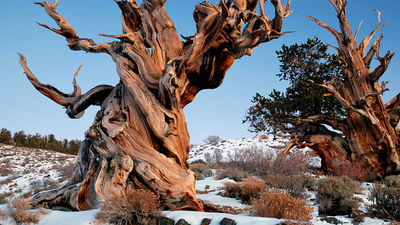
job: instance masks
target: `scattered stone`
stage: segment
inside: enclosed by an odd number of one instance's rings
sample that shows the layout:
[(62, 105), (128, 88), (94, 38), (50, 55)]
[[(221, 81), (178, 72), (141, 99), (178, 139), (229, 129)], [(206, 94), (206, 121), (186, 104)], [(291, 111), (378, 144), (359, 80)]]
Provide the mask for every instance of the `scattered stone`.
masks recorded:
[(220, 223), (220, 225), (236, 225), (237, 224), (234, 220), (227, 218), (223, 218), (223, 219)]
[(343, 224), (343, 222), (338, 219), (334, 217), (322, 217), (320, 218), (322, 221), (326, 221), (327, 223), (336, 224)]
[(174, 225), (175, 223), (176, 222), (172, 219), (164, 217), (160, 217), (158, 218), (154, 221), (150, 222), (149, 225)]
[(187, 220), (182, 219), (178, 220), (178, 222), (174, 225), (191, 225), (186, 221)]
[(204, 218), (201, 223), (200, 225), (209, 225), (211, 223), (211, 219), (207, 218)]

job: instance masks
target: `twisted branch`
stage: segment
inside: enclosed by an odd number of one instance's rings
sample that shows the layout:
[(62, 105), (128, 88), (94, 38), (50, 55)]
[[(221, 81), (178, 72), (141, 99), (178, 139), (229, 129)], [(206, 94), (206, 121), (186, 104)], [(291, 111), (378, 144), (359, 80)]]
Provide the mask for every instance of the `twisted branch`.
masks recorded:
[(68, 43), (68, 47), (72, 50), (82, 50), (87, 52), (96, 53), (106, 53), (110, 54), (110, 44), (108, 43), (96, 44), (92, 39), (80, 38), (78, 37), (76, 32), (66, 19), (55, 11), (58, 4), (58, 0), (56, 0), (54, 4), (50, 4), (48, 1), (38, 2), (34, 3), (42, 6), (50, 17), (56, 22), (60, 29), (55, 29), (48, 26), (44, 24), (38, 23), (39, 25), (44, 27), (56, 33), (65, 37)]
[(74, 76), (73, 83), (74, 91), (70, 94), (66, 94), (60, 91), (56, 88), (48, 84), (42, 84), (34, 75), (27, 65), (26, 59), (23, 54), (19, 54), (20, 58), (20, 63), (25, 72), (28, 79), (31, 83), (38, 91), (52, 100), (58, 104), (66, 107), (66, 114), (71, 118), (81, 118), (83, 115), (85, 110), (91, 105), (100, 105), (106, 97), (110, 94), (114, 87), (107, 85), (100, 85), (90, 90), (86, 94), (81, 95), (81, 90), (76, 81), (76, 77), (82, 66), (81, 64)]

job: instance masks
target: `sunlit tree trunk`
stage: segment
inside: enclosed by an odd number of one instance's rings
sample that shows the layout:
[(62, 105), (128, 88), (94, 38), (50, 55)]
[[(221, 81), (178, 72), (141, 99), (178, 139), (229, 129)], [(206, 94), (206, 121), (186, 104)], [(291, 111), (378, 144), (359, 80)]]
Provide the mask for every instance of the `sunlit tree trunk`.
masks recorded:
[[(129, 187), (150, 190), (158, 195), (165, 209), (180, 209), (203, 210), (195, 195), (195, 175), (190, 169), (187, 163), (190, 147), (190, 143), (183, 108), (192, 101), (199, 91), (218, 87), (222, 82), (226, 72), (232, 65), (234, 60), (250, 54), (260, 44), (280, 37), (283, 20), (291, 13), (289, 9), (290, 1), (284, 6), (277, 0), (271, 0), (275, 10), (275, 18), (270, 19), (264, 15), (264, 0), (230, 1), (223, 0), (218, 4), (212, 4), (207, 1), (198, 4), (193, 12), (198, 32), (193, 37), (184, 37), (184, 41), (180, 40), (175, 28), (164, 7), (165, 0), (145, 0), (139, 7), (134, 0), (116, 1), (122, 12), (123, 35), (102, 35), (119, 40), (111, 43), (96, 44), (92, 39), (79, 38), (67, 20), (56, 12), (57, 0), (53, 5), (46, 1), (38, 3), (59, 26), (59, 30), (39, 24), (65, 37), (70, 49), (110, 55), (116, 66), (120, 81), (116, 86), (100, 85), (83, 94), (74, 79), (74, 93), (67, 95), (50, 86), (40, 83), (29, 69), (24, 56), (20, 55), (22, 65), (28, 78), (36, 89), (57, 103), (66, 107), (66, 112), (70, 118), (78, 118), (82, 116), (85, 109), (91, 105), (99, 105), (101, 108), (87, 133), (78, 155), (78, 163), (68, 184), (58, 189), (36, 194), (33, 199), (33, 204), (68, 207), (77, 210), (84, 210), (95, 208), (106, 196), (117, 195)], [(260, 5), (260, 14), (256, 13), (256, 6)]]

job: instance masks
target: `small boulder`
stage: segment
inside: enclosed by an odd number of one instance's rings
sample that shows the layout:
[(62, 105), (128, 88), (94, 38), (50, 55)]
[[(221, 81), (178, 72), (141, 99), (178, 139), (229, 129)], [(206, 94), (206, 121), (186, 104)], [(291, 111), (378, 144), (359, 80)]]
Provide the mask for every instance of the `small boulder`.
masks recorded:
[(186, 221), (187, 220), (182, 219), (178, 220), (178, 222), (174, 225), (191, 225)]
[(211, 219), (207, 218), (204, 218), (201, 223), (200, 225), (209, 225), (211, 223)]
[(227, 218), (223, 218), (223, 219), (220, 223), (220, 225), (236, 225), (237, 224), (234, 220)]

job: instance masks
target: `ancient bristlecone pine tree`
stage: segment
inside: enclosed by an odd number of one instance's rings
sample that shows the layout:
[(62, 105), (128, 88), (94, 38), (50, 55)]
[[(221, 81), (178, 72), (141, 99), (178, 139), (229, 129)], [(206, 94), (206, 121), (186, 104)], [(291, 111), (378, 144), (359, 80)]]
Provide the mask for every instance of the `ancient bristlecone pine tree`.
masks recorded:
[(45, 25), (39, 24), (65, 37), (71, 50), (80, 50), (93, 53), (105, 53), (110, 55), (116, 66), (120, 81), (116, 86), (100, 85), (83, 94), (73, 77), (73, 94), (65, 94), (53, 87), (39, 82), (27, 66), (25, 57), (20, 54), (21, 64), (29, 80), (37, 90), (59, 104), (66, 107), (67, 116), (78, 119), (90, 105), (97, 105), (101, 107), (87, 133), (78, 155), (78, 163), (68, 184), (60, 188), (36, 195), (33, 199), (34, 204), (69, 207), (76, 210), (86, 210), (96, 207), (106, 196), (117, 195), (127, 188), (144, 189), (150, 190), (157, 194), (165, 209), (182, 209), (203, 210), (195, 195), (195, 175), (190, 169), (187, 163), (190, 147), (189, 136), (183, 111), (184, 107), (191, 102), (199, 91), (218, 87), (222, 82), (226, 72), (232, 65), (234, 60), (250, 54), (260, 44), (282, 36), (281, 30), (283, 21), (291, 12), (289, 8), (290, 0), (283, 6), (279, 0), (271, 0), (276, 11), (273, 19), (268, 18), (264, 11), (264, 0), (223, 0), (218, 4), (212, 4), (207, 1), (197, 4), (193, 14), (197, 30), (194, 36), (180, 39), (175, 28), (164, 7), (166, 0), (144, 0), (140, 6), (133, 0), (115, 1), (122, 12), (123, 33), (119, 35), (102, 35), (119, 40), (109, 43), (96, 44), (93, 40), (79, 37), (67, 20), (56, 12), (57, 1), (53, 4), (46, 1), (38, 3), (58, 25), (61, 29), (53, 29)]
[[(321, 158), (326, 169), (330, 172), (340, 169), (340, 165), (344, 163), (360, 165), (377, 177), (390, 174), (396, 174), (400, 172), (399, 147), (399, 131), (396, 127), (398, 126), (400, 117), (400, 93), (384, 105), (380, 94), (387, 90), (385, 86), (386, 82), (379, 83), (380, 78), (386, 70), (394, 54), (388, 51), (384, 56), (380, 56), (380, 45), (383, 37), (382, 33), (371, 45), (367, 52), (367, 48), (372, 38), (381, 26), (380, 13), (377, 9), (378, 19), (378, 25), (357, 45), (356, 38), (360, 25), (354, 35), (350, 27), (349, 22), (346, 16), (346, 0), (329, 0), (336, 10), (341, 32), (337, 31), (326, 24), (310, 16), (307, 17), (329, 31), (337, 39), (338, 47), (331, 46), (337, 50), (339, 59), (344, 69), (344, 76), (338, 80), (335, 76), (332, 80), (319, 85), (327, 90), (342, 106), (346, 112), (345, 118), (332, 117), (324, 115), (314, 115), (307, 118), (299, 118), (291, 122), (297, 126), (304, 126), (303, 135), (293, 138), (291, 143), (287, 146), (287, 150), (294, 146), (307, 146), (316, 151)], [(369, 69), (374, 55), (379, 62), (374, 70)], [(325, 124), (333, 127), (336, 131), (326, 129)]]

